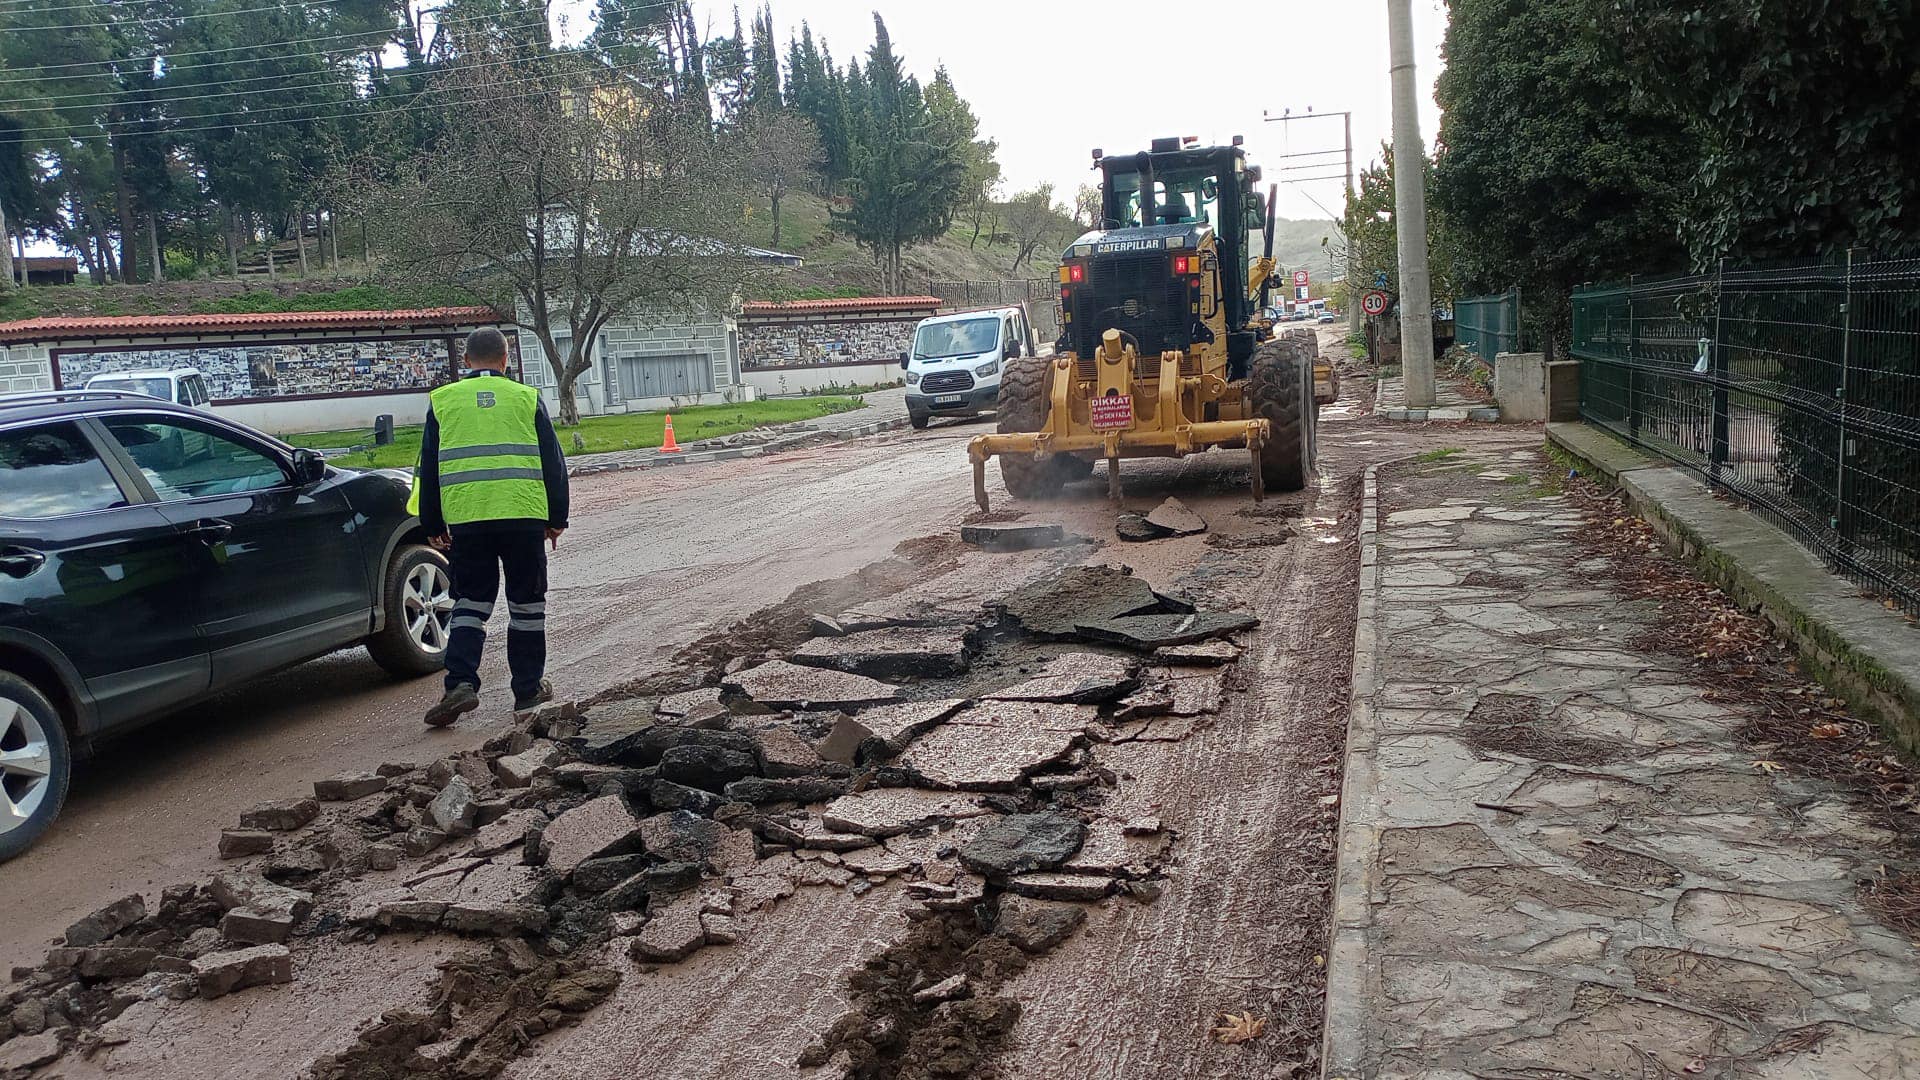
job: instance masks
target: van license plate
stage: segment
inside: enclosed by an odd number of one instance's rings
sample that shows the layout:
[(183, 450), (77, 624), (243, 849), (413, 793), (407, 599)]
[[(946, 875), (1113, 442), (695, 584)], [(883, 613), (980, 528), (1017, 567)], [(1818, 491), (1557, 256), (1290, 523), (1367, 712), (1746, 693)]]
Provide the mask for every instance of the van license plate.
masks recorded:
[(1092, 399), (1089, 405), (1090, 425), (1093, 430), (1109, 430), (1130, 428), (1133, 423), (1133, 413), (1130, 395), (1114, 395)]
[(933, 400), (936, 405), (955, 405), (962, 404), (965, 400), (964, 395), (942, 395), (934, 397)]

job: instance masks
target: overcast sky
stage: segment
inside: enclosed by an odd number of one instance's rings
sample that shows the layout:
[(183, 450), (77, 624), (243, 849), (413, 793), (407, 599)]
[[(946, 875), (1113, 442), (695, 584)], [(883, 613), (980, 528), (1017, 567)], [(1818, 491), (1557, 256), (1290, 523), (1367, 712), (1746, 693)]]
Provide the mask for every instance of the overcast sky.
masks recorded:
[[(914, 0), (773, 0), (774, 18), (782, 44), (803, 20), (828, 41), (837, 60), (865, 51), (872, 41), (872, 14), (879, 11), (910, 71), (925, 80), (943, 63), (980, 118), (983, 135), (996, 139), (1009, 192), (1051, 181), (1063, 202), (1093, 176), (1087, 168), (1092, 147), (1113, 153), (1139, 151), (1156, 135), (1194, 135), (1211, 142), (1244, 134), (1250, 155), (1275, 180), (1281, 166), (1331, 162), (1334, 167), (1292, 176), (1337, 176), (1340, 156), (1280, 161), (1278, 154), (1342, 148), (1339, 119), (1265, 124), (1263, 114), (1352, 111), (1356, 168), (1375, 159), (1391, 128), (1386, 6), (1383, 0), (1306, 3), (1299, 0)], [(1430, 147), (1439, 119), (1431, 94), (1446, 16), (1441, 0), (1413, 0), (1417, 72), (1421, 88), (1423, 137)], [(1280, 216), (1315, 219), (1338, 211), (1343, 185), (1338, 178), (1281, 187)], [(693, 0), (712, 35), (732, 32), (732, 0)]]

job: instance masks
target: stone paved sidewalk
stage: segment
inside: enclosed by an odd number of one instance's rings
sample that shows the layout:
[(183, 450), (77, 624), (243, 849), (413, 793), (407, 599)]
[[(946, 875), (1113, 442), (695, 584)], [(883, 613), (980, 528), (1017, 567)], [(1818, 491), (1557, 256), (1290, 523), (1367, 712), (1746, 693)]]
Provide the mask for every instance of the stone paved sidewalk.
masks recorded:
[(1473, 390), (1461, 379), (1440, 373), (1436, 380), (1436, 404), (1427, 408), (1411, 408), (1407, 405), (1404, 379), (1398, 375), (1382, 377), (1379, 381), (1375, 410), (1376, 414), (1386, 419), (1404, 421), (1499, 421), (1500, 413), (1498, 406)]
[(1907, 938), (1873, 920), (1855, 887), (1900, 858), (1891, 836), (1829, 784), (1763, 765), (1734, 738), (1740, 708), (1716, 703), (1675, 661), (1628, 644), (1655, 621), (1650, 602), (1624, 599), (1607, 587), (1602, 565), (1572, 541), (1582, 519), (1571, 505), (1525, 479), (1544, 467), (1538, 449), (1521, 446), (1387, 465), (1367, 487), (1356, 677), (1329, 976), (1326, 1076), (1355, 1078), (1590, 1077), (1920, 1078), (1920, 956)]

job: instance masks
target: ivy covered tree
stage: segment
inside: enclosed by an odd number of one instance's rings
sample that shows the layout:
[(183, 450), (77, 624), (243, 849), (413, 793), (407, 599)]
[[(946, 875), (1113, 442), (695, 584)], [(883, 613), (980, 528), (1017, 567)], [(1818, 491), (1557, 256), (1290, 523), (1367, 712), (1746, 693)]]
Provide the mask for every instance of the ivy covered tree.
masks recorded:
[(1676, 265), (1682, 256), (1676, 225), (1683, 186), (1694, 171), (1695, 143), (1679, 117), (1635, 91), (1592, 34), (1585, 32), (1602, 0), (1452, 0), (1436, 95), (1443, 110), (1434, 171), (1433, 200), (1444, 219), (1455, 284), (1465, 293), (1501, 292), (1518, 285), (1536, 338), (1551, 357), (1565, 348), (1570, 338), (1570, 292), (1576, 284)]
[(1684, 161), (1689, 184), (1680, 218), (1682, 237), (1695, 268), (1705, 270), (1723, 255), (1746, 259), (1797, 258), (1855, 247), (1883, 252), (1911, 252), (1920, 238), (1920, 156), (1920, 4), (1912, 0), (1834, 0), (1813, 4), (1771, 0), (1614, 1), (1594, 4), (1590, 18), (1608, 64), (1618, 65), (1640, 106), (1676, 117), (1698, 144)]

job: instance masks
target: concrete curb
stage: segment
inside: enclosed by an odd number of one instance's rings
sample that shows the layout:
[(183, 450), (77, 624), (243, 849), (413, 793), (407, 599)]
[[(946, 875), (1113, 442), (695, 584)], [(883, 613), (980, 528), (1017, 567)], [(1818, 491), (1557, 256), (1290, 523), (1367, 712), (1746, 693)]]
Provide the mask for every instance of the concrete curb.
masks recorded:
[(1705, 482), (1690, 471), (1649, 458), (1599, 429), (1583, 423), (1555, 422), (1546, 424), (1547, 441), (1620, 486), (1636, 514), (1649, 522), (1668, 546), (1741, 605), (1762, 615), (1798, 649), (1809, 673), (1848, 703), (1857, 714), (1874, 719), (1889, 738), (1911, 753), (1920, 753), (1920, 633), (1904, 617), (1861, 595), (1854, 585), (1828, 570), (1816, 555), (1764, 518), (1716, 498)]
[(906, 427), (910, 421), (903, 417), (840, 429), (786, 428), (777, 429), (789, 433), (763, 444), (708, 450), (689, 449), (677, 455), (655, 453), (649, 458), (617, 462), (596, 462), (590, 459), (568, 467), (568, 476), (573, 477), (762, 457), (819, 441), (848, 441)]
[(1345, 755), (1327, 963), (1321, 1076), (1326, 1080), (1359, 1076), (1368, 1051), (1368, 1003), (1377, 989), (1366, 936), (1371, 926), (1375, 872), (1378, 866), (1377, 783), (1374, 761), (1378, 740), (1373, 701), (1377, 676), (1380, 509), (1377, 474), (1380, 467), (1411, 459), (1402, 457), (1365, 468), (1359, 528), (1360, 557), (1350, 711)]
[(1424, 409), (1396, 408), (1382, 411), (1376, 414), (1387, 420), (1414, 422), (1499, 422), (1501, 415), (1499, 408), (1492, 406), (1478, 407), (1436, 407)]

